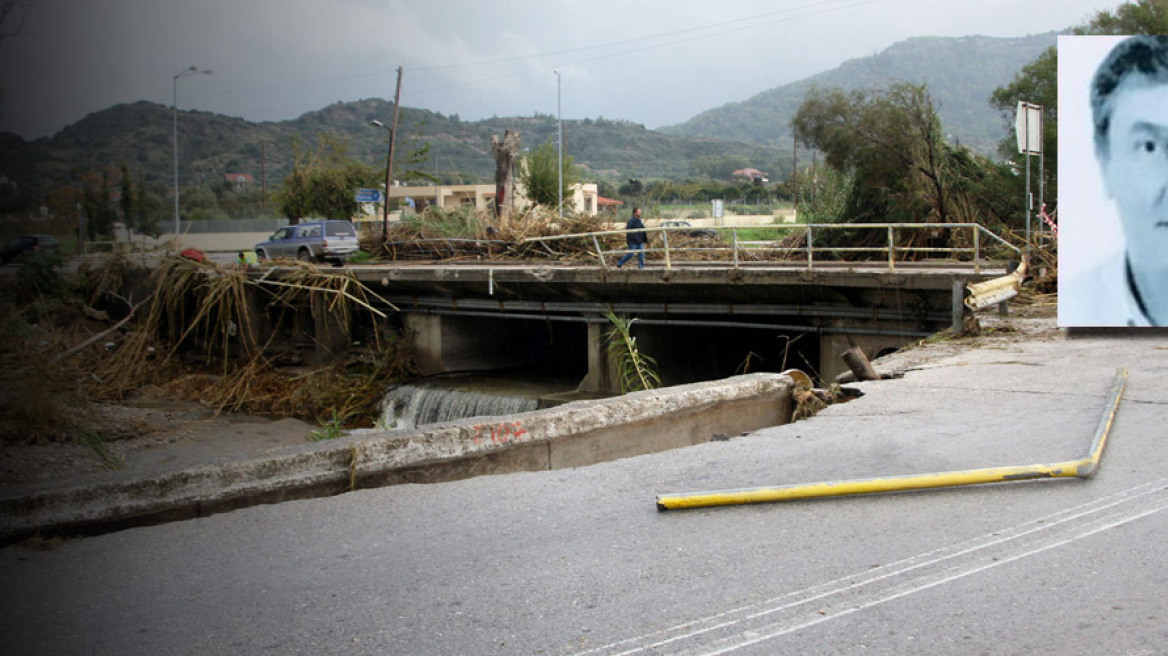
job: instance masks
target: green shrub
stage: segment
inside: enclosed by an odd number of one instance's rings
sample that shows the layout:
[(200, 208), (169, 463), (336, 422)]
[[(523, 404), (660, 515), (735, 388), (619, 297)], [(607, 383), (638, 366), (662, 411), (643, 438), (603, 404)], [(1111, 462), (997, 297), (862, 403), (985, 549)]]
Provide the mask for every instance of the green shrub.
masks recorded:
[(17, 274), (17, 281), (22, 290), (22, 295), (33, 298), (40, 297), (62, 298), (68, 294), (69, 287), (61, 269), (62, 265), (62, 259), (58, 254), (54, 253), (35, 252), (26, 256), (22, 260), (22, 265)]

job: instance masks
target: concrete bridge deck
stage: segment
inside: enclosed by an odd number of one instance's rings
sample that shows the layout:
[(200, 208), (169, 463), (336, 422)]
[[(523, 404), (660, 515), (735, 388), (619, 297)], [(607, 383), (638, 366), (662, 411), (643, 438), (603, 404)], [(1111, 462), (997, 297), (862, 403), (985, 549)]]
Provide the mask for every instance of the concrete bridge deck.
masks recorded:
[[(776, 355), (773, 337), (758, 337), (756, 332), (783, 333), (789, 341), (808, 334), (817, 342), (805, 356), (825, 380), (842, 371), (836, 355), (853, 344), (872, 354), (886, 352), (949, 327), (960, 330), (966, 315), (962, 302), (966, 285), (1005, 274), (1004, 266), (949, 261), (924, 263), (850, 262), (817, 263), (809, 268), (806, 262), (727, 263), (715, 262), (650, 263), (644, 270), (607, 268), (593, 263), (442, 261), (348, 266), (348, 271), (403, 313), (412, 329), (435, 339), (422, 341), (423, 367), (429, 374), (461, 367), (474, 368), (516, 348), (498, 339), (499, 325), (484, 322), (503, 321), (510, 333), (518, 321), (587, 323), (591, 382), (582, 383), (584, 391), (606, 390), (606, 378), (595, 369), (604, 359), (601, 352), (607, 311), (635, 318), (648, 334), (640, 343), (660, 358), (673, 358), (695, 346), (716, 351), (704, 359), (741, 360), (750, 353)], [(745, 346), (735, 352), (723, 343), (738, 342)], [(526, 341), (538, 341), (540, 337), (528, 334)], [(572, 335), (561, 342), (580, 339)]]

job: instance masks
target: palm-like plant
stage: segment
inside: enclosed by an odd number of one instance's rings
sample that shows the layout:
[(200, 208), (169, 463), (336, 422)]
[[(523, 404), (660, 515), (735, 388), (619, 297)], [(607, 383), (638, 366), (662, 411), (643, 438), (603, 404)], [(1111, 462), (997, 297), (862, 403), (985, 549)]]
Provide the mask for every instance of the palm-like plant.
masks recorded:
[(611, 310), (605, 313), (613, 328), (609, 335), (607, 348), (609, 357), (616, 365), (618, 378), (622, 394), (634, 391), (654, 389), (661, 386), (661, 380), (655, 370), (657, 365), (654, 359), (638, 351), (635, 338), (631, 334), (631, 328), (636, 319), (627, 320), (618, 316)]

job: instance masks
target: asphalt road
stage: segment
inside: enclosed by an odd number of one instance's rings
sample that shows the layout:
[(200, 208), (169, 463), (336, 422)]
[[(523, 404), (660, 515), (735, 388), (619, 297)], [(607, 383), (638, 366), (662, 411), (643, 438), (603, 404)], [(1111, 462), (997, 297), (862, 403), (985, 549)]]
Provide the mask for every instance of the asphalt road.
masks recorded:
[[(0, 654), (1028, 654), (1033, 653), (1149, 655), (1168, 653), (1168, 511), (1168, 339), (1159, 331), (1135, 338), (1119, 333), (1032, 341), (952, 355), (896, 380), (860, 384), (867, 395), (808, 420), (725, 441), (571, 470), (493, 476), (437, 485), (407, 485), (276, 505), (62, 543), (47, 552), (20, 545), (0, 550)], [(1118, 365), (1131, 372), (1099, 473), (1090, 480), (1059, 479), (871, 496), (665, 512), (655, 510), (655, 494), (1062, 461), (1081, 457), (1088, 447)]]

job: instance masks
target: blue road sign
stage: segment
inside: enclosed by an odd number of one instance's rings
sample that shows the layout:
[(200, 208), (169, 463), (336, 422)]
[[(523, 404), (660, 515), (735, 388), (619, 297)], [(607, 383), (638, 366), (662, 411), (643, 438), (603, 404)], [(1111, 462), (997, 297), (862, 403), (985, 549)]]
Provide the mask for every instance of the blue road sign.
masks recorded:
[(359, 189), (356, 194), (355, 197), (356, 202), (363, 203), (377, 203), (382, 202), (384, 196), (382, 191), (375, 189)]

